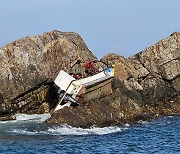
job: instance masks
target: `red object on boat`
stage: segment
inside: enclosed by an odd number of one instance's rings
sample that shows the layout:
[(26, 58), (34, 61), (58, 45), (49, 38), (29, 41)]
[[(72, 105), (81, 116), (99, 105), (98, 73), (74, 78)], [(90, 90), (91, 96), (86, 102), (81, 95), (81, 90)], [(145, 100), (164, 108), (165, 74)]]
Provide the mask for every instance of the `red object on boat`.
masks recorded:
[(92, 75), (98, 73), (99, 71), (96, 67), (93, 62), (86, 62), (88, 63), (84, 63), (83, 67), (85, 68), (85, 72), (89, 75)]

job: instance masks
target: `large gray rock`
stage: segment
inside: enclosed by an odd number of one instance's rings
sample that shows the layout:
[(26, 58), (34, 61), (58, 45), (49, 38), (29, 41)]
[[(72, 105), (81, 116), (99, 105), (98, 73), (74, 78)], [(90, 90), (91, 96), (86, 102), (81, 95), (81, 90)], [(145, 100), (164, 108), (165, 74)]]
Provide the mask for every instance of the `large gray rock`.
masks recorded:
[[(140, 63), (140, 65), (147, 69), (150, 73), (157, 77), (164, 78), (162, 79), (168, 80), (172, 80), (179, 76), (180, 72), (180, 33), (174, 32), (171, 36), (160, 41), (154, 45), (147, 48), (139, 53), (135, 55), (130, 57), (129, 59), (136, 63), (136, 62)], [(140, 69), (138, 70), (139, 74), (142, 74), (142, 69)]]
[[(52, 82), (57, 75), (60, 70), (62, 69), (66, 71), (77, 59), (81, 59), (83, 61), (92, 61), (97, 60), (91, 52), (87, 47), (83, 40), (77, 33), (69, 32), (52, 31), (39, 36), (29, 37), (29, 36), (13, 42), (7, 45), (0, 49), (0, 109), (0, 113), (11, 113), (20, 110), (31, 102), (36, 100), (34, 99), (28, 101), (27, 96), (33, 98), (29, 93), (35, 90), (34, 87), (41, 87), (40, 85), (47, 83)], [(36, 93), (36, 97), (40, 97), (38, 93)], [(22, 101), (17, 101), (18, 100), (24, 100)], [(43, 102), (43, 97), (41, 102)]]
[(179, 95), (179, 86), (178, 82), (180, 74), (180, 33), (176, 32), (171, 35), (171, 36), (164, 39), (160, 41), (154, 45), (149, 47), (133, 56), (132, 56), (127, 60), (130, 60), (135, 67), (137, 71), (138, 76), (138, 80), (137, 80), (144, 90), (141, 93), (145, 103), (153, 103), (165, 100), (165, 99)]

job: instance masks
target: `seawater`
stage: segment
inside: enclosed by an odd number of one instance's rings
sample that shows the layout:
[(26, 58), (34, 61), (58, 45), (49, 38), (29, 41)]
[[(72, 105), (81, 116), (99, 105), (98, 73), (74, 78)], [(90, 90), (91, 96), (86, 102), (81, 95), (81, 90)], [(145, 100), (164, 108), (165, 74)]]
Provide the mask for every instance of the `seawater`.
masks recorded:
[(122, 126), (108, 127), (100, 128), (94, 127), (87, 129), (77, 128), (62, 124), (63, 125), (49, 125), (43, 122), (51, 116), (48, 114), (39, 115), (35, 115), (17, 114), (17, 120), (13, 121), (0, 122), (0, 153), (6, 154), (7, 153), (11, 154), (15, 153), (20, 154), (35, 154), (42, 153), (46, 154), (57, 153), (78, 153), (76, 154), (83, 153), (114, 153), (133, 154), (146, 153), (153, 154), (151, 153), (173, 154), (180, 153), (180, 116), (169, 116), (158, 119), (150, 122), (142, 121), (132, 125), (127, 124)]

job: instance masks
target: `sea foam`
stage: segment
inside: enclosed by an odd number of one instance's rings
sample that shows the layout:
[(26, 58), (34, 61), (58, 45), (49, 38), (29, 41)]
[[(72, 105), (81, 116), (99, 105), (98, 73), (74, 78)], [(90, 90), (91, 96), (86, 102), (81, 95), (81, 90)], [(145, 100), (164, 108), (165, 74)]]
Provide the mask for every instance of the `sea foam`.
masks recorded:
[(16, 114), (16, 121), (35, 121), (44, 122), (46, 119), (50, 118), (51, 115), (49, 114), (34, 114), (30, 115), (26, 114)]
[(50, 132), (54, 135), (88, 135), (92, 134), (97, 135), (104, 135), (106, 134), (119, 132), (123, 129), (121, 128), (116, 126), (112, 127), (106, 127), (100, 128), (96, 127), (86, 128), (87, 129), (73, 127), (66, 125), (61, 125), (63, 126), (58, 126), (53, 128), (49, 128), (48, 131), (49, 132)]
[(127, 124), (123, 127), (114, 126), (108, 127), (99, 128), (97, 127), (85, 128), (87, 129), (72, 127), (70, 126), (65, 124), (55, 125), (47, 125), (43, 122), (50, 117), (50, 114), (35, 114), (31, 115), (25, 114), (16, 114), (16, 120), (11, 121), (1, 122), (0, 123), (1, 130), (5, 131), (3, 132), (8, 132), (12, 134), (27, 135), (45, 135), (43, 134), (50, 135), (95, 135), (103, 135), (113, 133), (121, 132), (123, 128), (124, 129), (128, 129), (126, 128), (129, 127), (129, 124)]

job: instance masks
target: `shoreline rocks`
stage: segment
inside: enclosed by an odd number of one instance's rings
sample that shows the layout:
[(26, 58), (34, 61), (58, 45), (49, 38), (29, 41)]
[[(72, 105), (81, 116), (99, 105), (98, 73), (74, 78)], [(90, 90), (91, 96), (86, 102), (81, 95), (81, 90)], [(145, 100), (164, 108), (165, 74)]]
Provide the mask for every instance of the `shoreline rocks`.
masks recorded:
[[(101, 127), (126, 123), (133, 123), (142, 120), (150, 120), (165, 115), (180, 114), (180, 68), (180, 33), (176, 32), (152, 46), (126, 59), (116, 54), (108, 54), (99, 61), (97, 59), (88, 48), (80, 36), (76, 33), (69, 32), (51, 31), (40, 36), (28, 37), (15, 41), (0, 49), (0, 82), (2, 86), (0, 88), (0, 120), (6, 115), (8, 121), (8, 116), (17, 113), (26, 113), (30, 114), (37, 113), (46, 113), (51, 111), (57, 103), (57, 87), (52, 83), (61, 68), (66, 71), (79, 59), (83, 62), (90, 61), (96, 62), (97, 67), (115, 64), (115, 77), (113, 85), (113, 94), (100, 99), (82, 103), (77, 108), (64, 108), (54, 113), (46, 122), (51, 123), (65, 123), (77, 127), (84, 127), (96, 126)], [(76, 67), (77, 71), (82, 71), (80, 67)]]

